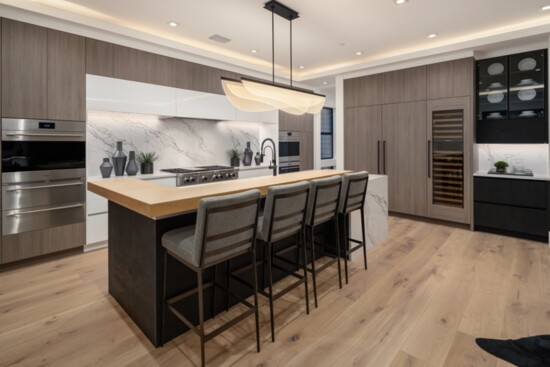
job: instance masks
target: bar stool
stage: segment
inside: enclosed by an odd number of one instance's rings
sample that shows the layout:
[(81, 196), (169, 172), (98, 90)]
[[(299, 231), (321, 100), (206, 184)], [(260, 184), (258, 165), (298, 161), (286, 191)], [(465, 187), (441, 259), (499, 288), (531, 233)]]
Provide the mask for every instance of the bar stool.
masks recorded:
[[(367, 269), (366, 239), (364, 219), (364, 206), (369, 175), (366, 171), (356, 172), (357, 173), (344, 174), (342, 181), (342, 185), (340, 197), (339, 214), (339, 220), (343, 225), (344, 247), (344, 258), (345, 276), (346, 284), (348, 284), (348, 258), (350, 254), (363, 247), (364, 263), (365, 269)], [(352, 212), (360, 209), (361, 221), (362, 240), (353, 239), (349, 237), (349, 217)], [(359, 244), (354, 247), (350, 247), (349, 242)]]
[[(260, 201), (260, 191), (252, 190), (247, 192), (231, 195), (202, 199), (198, 206), (196, 225), (174, 229), (164, 234), (162, 238), (162, 243), (165, 249), (164, 268), (164, 293), (162, 331), (165, 329), (165, 317), (167, 309), (171, 312), (200, 337), (201, 351), (201, 364), (205, 367), (205, 343), (224, 331), (251, 315), (255, 313), (257, 351), (260, 352), (259, 323), (255, 245)], [(204, 327), (204, 290), (213, 286), (213, 291), (218, 287), (238, 300), (248, 308), (245, 312), (206, 335)], [(216, 266), (246, 253), (250, 253), (253, 271), (253, 283), (254, 305), (229, 290), (229, 281), (224, 287), (215, 280)], [(168, 299), (166, 297), (166, 286), (167, 260), (168, 254), (197, 273), (198, 287)], [(175, 308), (175, 303), (198, 293), (199, 324), (198, 328)], [(205, 270), (214, 267), (214, 276), (213, 281), (203, 285), (203, 275)]]
[[(339, 228), (338, 223), (338, 210), (342, 180), (341, 175), (328, 178), (312, 180), (310, 184), (310, 192), (307, 209), (305, 232), (306, 234), (306, 244), (310, 244), (309, 249), (312, 255), (311, 266), (308, 270), (312, 273), (315, 307), (318, 307), (317, 292), (316, 275), (337, 262), (338, 272), (339, 287), (342, 288), (340, 253)], [(334, 249), (336, 254), (334, 258), (319, 268), (317, 269), (315, 263), (316, 258), (315, 251), (315, 246), (320, 244), (315, 242), (314, 232), (316, 227), (329, 221), (333, 222), (334, 226), (336, 245)], [(323, 243), (324, 254), (329, 247), (327, 243)]]
[[(268, 292), (261, 289), (259, 293), (269, 298), (272, 341), (275, 342), (274, 312), (273, 302), (303, 283), (305, 288), (306, 311), (309, 315), (308, 281), (307, 276), (307, 256), (305, 244), (303, 237), (303, 229), (306, 213), (306, 207), (309, 191), (309, 182), (301, 182), (293, 184), (269, 187), (264, 208), (264, 214), (259, 218), (258, 229), (258, 245), (262, 245), (264, 251), (263, 268), (267, 270)], [(273, 267), (298, 280), (275, 294), (273, 292)], [(275, 253), (273, 243), (294, 236), (297, 240), (294, 245), (285, 248)], [(304, 252), (304, 257), (302, 266), (303, 276), (295, 270), (290, 270), (273, 262), (276, 260), (299, 269), (299, 262), (300, 244)], [(297, 253), (296, 263), (282, 257), (282, 255), (292, 249), (296, 249)], [(262, 275), (263, 285), (265, 287), (265, 270)]]

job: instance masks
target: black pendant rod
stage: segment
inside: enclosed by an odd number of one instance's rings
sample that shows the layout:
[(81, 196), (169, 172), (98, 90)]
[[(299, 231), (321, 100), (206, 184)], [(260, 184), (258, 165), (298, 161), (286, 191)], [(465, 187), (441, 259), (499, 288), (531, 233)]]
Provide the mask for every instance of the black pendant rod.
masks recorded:
[(293, 77), (292, 78), (293, 66), (292, 59), (293, 61), (292, 50), (292, 18), (290, 21), (290, 85), (292, 88), (293, 81), (292, 83)]
[(274, 84), (275, 82), (275, 69), (274, 65), (275, 59), (275, 55), (274, 36), (274, 13), (275, 15), (273, 8), (272, 9), (272, 80)]

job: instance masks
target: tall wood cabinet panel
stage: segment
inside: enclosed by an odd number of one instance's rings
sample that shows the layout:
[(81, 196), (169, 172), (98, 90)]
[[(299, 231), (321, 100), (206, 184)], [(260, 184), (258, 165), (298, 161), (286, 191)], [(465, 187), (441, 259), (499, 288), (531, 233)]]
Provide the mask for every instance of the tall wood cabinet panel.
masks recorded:
[(153, 84), (169, 86), (174, 86), (176, 78), (176, 68), (175, 59), (123, 46), (115, 46), (113, 50), (114, 56), (114, 76), (117, 78)]
[(48, 95), (47, 78), (48, 33), (46, 28), (3, 18), (2, 23), (2, 116), (16, 118), (45, 118), (47, 114)]
[(475, 62), (474, 58), (467, 58), (428, 65), (427, 68), (427, 100), (445, 98), (472, 96), (474, 89)]
[(430, 167), (428, 173), (428, 197), (427, 208), (429, 217), (463, 223), (471, 223), (471, 205), (472, 199), (471, 176), (473, 129), (473, 117), (470, 97), (459, 97), (428, 101), (427, 112), (427, 121)]
[(383, 139), (384, 143), (383, 161), (384, 171), (388, 176), (389, 210), (401, 213), (424, 216), (427, 214), (427, 180), (428, 158), (426, 135), (426, 101), (404, 103), (384, 105), (382, 113)]
[(314, 167), (314, 141), (312, 132), (300, 132), (300, 171), (308, 170), (312, 170)]
[(48, 45), (47, 80), (48, 100), (47, 115), (49, 119), (76, 121), (86, 121), (85, 72), (85, 38), (67, 33), (54, 30), (48, 29)]
[(89, 38), (86, 38), (86, 73), (89, 74), (110, 77), (115, 77), (114, 66), (114, 51), (115, 45), (111, 43), (101, 41)]
[(302, 127), (301, 128), (302, 123), (307, 116), (307, 115), (298, 116), (284, 112), (285, 111), (279, 111), (279, 131), (301, 131)]
[(382, 138), (382, 106), (371, 106), (367, 107), (346, 108), (344, 115), (344, 159), (345, 157), (344, 168), (356, 171), (366, 170), (370, 173), (382, 174), (381, 160)]
[(377, 105), (381, 104), (381, 80), (382, 78), (380, 74), (372, 75), (349, 79), (344, 80), (344, 108), (354, 107)]
[(382, 99), (381, 103), (386, 104), (404, 102), (426, 100), (426, 66), (404, 69), (381, 74), (382, 79), (381, 80), (382, 85), (381, 90)]

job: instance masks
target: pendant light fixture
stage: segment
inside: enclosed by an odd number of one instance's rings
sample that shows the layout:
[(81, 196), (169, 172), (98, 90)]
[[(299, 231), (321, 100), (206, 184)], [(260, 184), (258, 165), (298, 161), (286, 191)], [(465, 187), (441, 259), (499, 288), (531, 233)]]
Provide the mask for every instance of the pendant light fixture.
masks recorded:
[[(292, 82), (292, 20), (297, 19), (299, 16), (297, 12), (276, 1), (270, 1), (264, 4), (264, 8), (269, 10), (272, 14), (272, 83), (245, 78), (238, 80), (221, 77), (221, 81), (225, 94), (231, 103), (236, 107), (244, 111), (251, 112), (261, 112), (273, 110), (280, 110), (295, 115), (302, 115), (306, 113), (314, 114), (320, 112), (325, 102), (325, 96), (306, 90), (293, 87)], [(290, 86), (283, 85), (275, 82), (275, 59), (274, 30), (274, 15), (276, 14), (290, 21)]]

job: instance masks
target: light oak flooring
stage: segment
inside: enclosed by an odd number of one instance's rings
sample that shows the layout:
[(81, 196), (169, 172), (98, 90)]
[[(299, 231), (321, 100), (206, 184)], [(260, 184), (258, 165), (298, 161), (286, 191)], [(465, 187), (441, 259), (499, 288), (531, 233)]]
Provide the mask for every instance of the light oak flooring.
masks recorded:
[[(390, 217), (390, 239), (369, 252), (369, 270), (363, 270), (361, 257), (353, 262), (350, 283), (341, 290), (337, 286), (336, 271), (331, 269), (321, 274), (319, 283), (320, 305), (306, 316), (302, 288), (276, 302), (276, 342), (271, 344), (268, 328), (268, 309), (264, 300), (261, 310), (262, 352), (255, 353), (253, 317), (207, 343), (207, 363), (212, 366), (423, 366), (485, 366), (500, 367), (509, 365), (481, 351), (475, 344), (474, 337), (514, 338), (550, 332), (550, 249), (541, 243), (482, 233), (444, 225)], [(0, 366), (193, 366), (199, 362), (198, 336), (188, 332), (158, 350), (154, 348), (107, 292), (107, 249), (94, 252), (70, 256), (24, 267), (5, 270), (0, 273)], [(223, 314), (208, 323), (210, 327), (240, 310), (235, 306), (228, 314)]]

